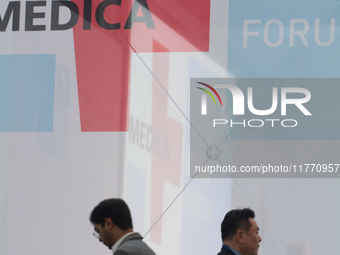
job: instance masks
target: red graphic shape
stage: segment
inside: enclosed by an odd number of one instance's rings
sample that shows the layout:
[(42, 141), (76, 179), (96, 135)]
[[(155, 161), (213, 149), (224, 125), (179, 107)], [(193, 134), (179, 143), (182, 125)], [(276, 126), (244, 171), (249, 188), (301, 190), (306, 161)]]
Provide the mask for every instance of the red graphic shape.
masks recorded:
[[(104, 18), (107, 23), (114, 24), (120, 23), (120, 28), (115, 30), (106, 30), (97, 24), (95, 14), (98, 6), (103, 0), (92, 0), (92, 6), (90, 0), (73, 0), (79, 8), (80, 19), (73, 29), (77, 75), (78, 91), (81, 126), (81, 130), (93, 132), (99, 131), (128, 131), (129, 82), (130, 72), (130, 55), (131, 51), (142, 52), (163, 52), (163, 47), (153, 47), (153, 40), (157, 41), (172, 52), (209, 51), (209, 34), (210, 0), (146, 0), (155, 26), (155, 29), (148, 29), (144, 22), (134, 22), (131, 29), (124, 29), (125, 25), (133, 4), (132, 0), (122, 0), (120, 5), (116, 4), (109, 5), (104, 12)], [(88, 21), (84, 21), (84, 3), (91, 6), (91, 25), (89, 30)], [(136, 17), (140, 16), (141, 11), (139, 10)]]
[[(153, 138), (157, 139), (153, 144), (154, 147), (152, 152), (151, 165), (151, 209), (151, 222), (152, 224), (157, 221), (163, 212), (164, 182), (166, 181), (176, 186), (180, 187), (181, 179), (183, 136), (183, 125), (168, 116), (168, 104), (169, 98), (163, 91), (161, 84), (165, 90), (168, 91), (169, 71), (169, 54), (154, 54), (153, 61), (153, 73), (158, 81), (153, 78), (152, 101), (152, 127), (156, 132), (153, 133)], [(153, 243), (161, 244), (162, 232), (162, 217), (150, 233), (150, 238)], [(160, 49), (164, 52), (168, 51), (156, 42), (154, 44), (156, 48)]]
[[(91, 30), (83, 30), (83, 20), (79, 20), (77, 25), (73, 28), (77, 74), (78, 92), (80, 113), (81, 127), (81, 131), (127, 131), (127, 120), (129, 85), (130, 61), (130, 48), (128, 44), (131, 30), (105, 30), (97, 24), (95, 16), (95, 9), (101, 1), (93, 0), (92, 3)], [(104, 15), (109, 23), (109, 16), (115, 16), (114, 20), (110, 22), (115, 23), (119, 16), (127, 16), (131, 6), (124, 6), (122, 2), (122, 6), (112, 5), (106, 8)], [(78, 6), (80, 14), (83, 14), (83, 1), (79, 0), (73, 0)], [(122, 15), (124, 10), (126, 15)]]

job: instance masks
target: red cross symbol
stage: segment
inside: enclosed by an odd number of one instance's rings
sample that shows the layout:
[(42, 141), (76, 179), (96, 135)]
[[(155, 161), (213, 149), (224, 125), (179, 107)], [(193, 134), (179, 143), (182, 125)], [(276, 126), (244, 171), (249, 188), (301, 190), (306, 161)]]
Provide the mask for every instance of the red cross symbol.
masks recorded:
[(200, 52), (209, 51), (210, 0), (107, 0), (72, 0), (78, 5), (80, 19), (73, 29), (75, 50), (81, 128), (83, 132), (128, 131), (129, 82), (130, 72), (130, 56), (132, 52), (162, 52), (163, 48), (154, 47), (153, 42), (157, 41), (170, 52)]

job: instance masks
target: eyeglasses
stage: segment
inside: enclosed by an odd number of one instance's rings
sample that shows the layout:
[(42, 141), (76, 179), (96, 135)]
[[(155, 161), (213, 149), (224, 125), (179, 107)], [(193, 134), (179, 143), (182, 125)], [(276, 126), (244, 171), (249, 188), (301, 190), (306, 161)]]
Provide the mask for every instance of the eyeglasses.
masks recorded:
[(100, 237), (99, 233), (95, 232), (94, 231), (93, 236), (95, 236), (98, 240)]
[[(93, 234), (93, 236), (94, 236), (98, 239), (100, 239), (100, 235), (98, 231), (99, 230), (95, 228), (95, 230)], [(101, 226), (100, 224), (99, 226)]]

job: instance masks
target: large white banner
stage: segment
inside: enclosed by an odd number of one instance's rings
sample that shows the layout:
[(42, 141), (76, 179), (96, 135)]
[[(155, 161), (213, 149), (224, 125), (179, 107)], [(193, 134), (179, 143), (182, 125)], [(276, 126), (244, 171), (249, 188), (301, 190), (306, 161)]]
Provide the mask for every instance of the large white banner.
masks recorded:
[[(262, 239), (259, 254), (338, 254), (340, 233), (337, 227), (340, 210), (339, 191), (339, 179), (333, 175), (328, 178), (309, 177), (295, 178), (278, 176), (249, 178), (213, 178), (190, 175), (190, 158), (198, 148), (190, 148), (190, 131), (198, 130), (197, 140), (206, 135), (204, 130), (194, 125), (190, 116), (192, 80), (265, 78), (280, 79), (332, 79), (337, 84), (339, 66), (338, 15), (338, 1), (262, 1), (172, 0), (13, 1), (3, 0), (0, 4), (0, 254), (112, 254), (92, 235), (93, 227), (89, 221), (90, 212), (101, 200), (112, 197), (122, 197), (128, 204), (132, 212), (134, 227), (157, 254), (217, 254), (221, 247), (220, 223), (228, 210), (240, 207), (249, 207), (254, 210)], [(292, 164), (299, 160), (305, 172), (307, 167), (329, 165), (338, 166), (339, 142), (337, 112), (337, 91), (320, 84), (312, 87), (310, 102), (304, 106), (312, 115), (322, 117), (313, 127), (292, 129), (288, 135), (237, 131), (229, 136), (230, 127), (224, 131), (228, 138), (223, 148), (223, 163), (248, 166), (265, 164), (269, 160), (279, 160), (281, 155)], [(234, 109), (230, 95), (223, 91), (220, 98), (228, 103), (215, 106), (210, 95), (206, 96), (208, 111), (214, 107), (229, 116)], [(254, 96), (254, 108), (261, 110), (269, 109), (271, 105), (258, 106)], [(204, 145), (204, 156), (211, 156), (208, 146)]]

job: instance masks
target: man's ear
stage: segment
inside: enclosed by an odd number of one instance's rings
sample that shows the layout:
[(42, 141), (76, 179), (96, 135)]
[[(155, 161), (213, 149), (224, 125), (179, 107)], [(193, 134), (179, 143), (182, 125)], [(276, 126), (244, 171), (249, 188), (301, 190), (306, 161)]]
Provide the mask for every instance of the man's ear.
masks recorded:
[(243, 230), (238, 230), (235, 236), (236, 241), (239, 243), (243, 244), (244, 242), (244, 234), (245, 234)]
[(107, 217), (108, 218), (104, 218), (104, 227), (108, 227), (106, 228), (111, 229), (114, 227), (114, 223), (113, 223), (112, 219)]

